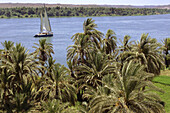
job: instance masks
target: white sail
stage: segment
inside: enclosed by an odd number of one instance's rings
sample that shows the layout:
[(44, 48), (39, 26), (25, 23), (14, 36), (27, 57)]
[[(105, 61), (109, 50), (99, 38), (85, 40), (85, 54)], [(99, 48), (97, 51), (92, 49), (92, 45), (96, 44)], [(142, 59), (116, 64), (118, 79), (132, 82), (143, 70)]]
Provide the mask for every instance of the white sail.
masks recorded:
[(53, 36), (53, 32), (51, 32), (51, 28), (49, 19), (48, 18), (47, 12), (45, 8), (45, 4), (44, 7), (44, 16), (41, 11), (40, 13), (40, 19), (41, 21), (40, 30), (39, 34), (37, 34), (33, 37), (48, 37)]
[(46, 10), (45, 8), (44, 17), (44, 23), (45, 27), (48, 32), (51, 32), (51, 28), (49, 20), (47, 14)]
[(48, 32), (45, 26), (43, 26), (43, 28), (42, 32)]
[(43, 32), (43, 22), (42, 11), (40, 14), (41, 25), (40, 26), (40, 32)]

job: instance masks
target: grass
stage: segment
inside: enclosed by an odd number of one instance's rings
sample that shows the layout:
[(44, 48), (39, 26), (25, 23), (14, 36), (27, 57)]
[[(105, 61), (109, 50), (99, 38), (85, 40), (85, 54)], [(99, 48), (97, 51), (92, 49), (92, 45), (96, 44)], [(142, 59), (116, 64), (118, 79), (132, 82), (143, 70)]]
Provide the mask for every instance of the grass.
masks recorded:
[(165, 72), (161, 72), (161, 75), (157, 77), (154, 78), (153, 81), (155, 85), (163, 90), (164, 90), (165, 93), (161, 94), (163, 93), (158, 93), (160, 96), (163, 102), (164, 100), (165, 104), (165, 107), (166, 113), (170, 113), (170, 77), (169, 73), (170, 75), (170, 70), (166, 70)]
[(164, 85), (170, 86), (170, 76), (157, 76), (159, 77), (155, 77), (153, 81), (153, 82), (158, 83)]

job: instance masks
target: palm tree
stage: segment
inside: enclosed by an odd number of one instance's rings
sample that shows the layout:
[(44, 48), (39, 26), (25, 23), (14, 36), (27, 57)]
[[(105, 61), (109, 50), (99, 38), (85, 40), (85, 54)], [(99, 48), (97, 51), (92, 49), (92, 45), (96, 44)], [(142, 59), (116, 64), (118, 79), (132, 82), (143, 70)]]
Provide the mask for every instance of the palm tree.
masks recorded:
[(100, 48), (100, 44), (102, 40), (103, 35), (104, 34), (94, 28), (97, 28), (97, 24), (93, 23), (96, 21), (92, 20), (92, 18), (88, 18), (85, 22), (84, 20), (83, 26), (84, 34), (88, 36), (90, 38), (88, 39), (95, 43), (98, 48)]
[[(120, 73), (118, 74), (116, 79), (111, 75), (105, 76), (103, 79), (103, 86), (99, 89), (101, 89), (101, 91), (97, 91), (100, 93), (94, 93), (96, 94), (89, 104), (90, 108), (89, 112), (97, 113), (98, 112), (118, 112), (129, 113), (131, 112), (136, 113), (143, 112), (150, 113), (152, 112), (157, 113), (161, 113), (165, 112), (163, 107), (160, 103), (160, 98), (154, 93), (151, 91), (162, 91), (153, 85), (152, 81), (146, 80), (155, 75), (145, 72), (145, 67), (131, 61), (131, 62), (127, 63), (129, 62), (124, 63), (123, 67)], [(147, 86), (147, 89), (143, 90), (142, 89), (142, 88)]]
[(39, 47), (33, 46), (33, 48), (37, 49), (31, 54), (34, 54), (36, 58), (38, 58), (42, 65), (44, 65), (48, 58), (51, 57), (52, 52), (54, 54), (53, 48), (51, 43), (47, 43), (46, 40), (47, 39), (41, 39), (40, 41), (39, 39), (39, 44), (35, 43), (33, 43)]
[(79, 88), (77, 96), (79, 101), (84, 101), (83, 97), (82, 99), (83, 93), (83, 92), (86, 88), (86, 85), (88, 85), (96, 89), (101, 85), (101, 81), (103, 77), (109, 73), (116, 73), (117, 66), (118, 67), (119, 67), (116, 62), (113, 61), (115, 60), (108, 60), (108, 57), (104, 54), (100, 52), (92, 51), (88, 51), (87, 55), (86, 53), (86, 58), (89, 58), (86, 61), (86, 63), (81, 63), (81, 65), (74, 66), (74, 74), (76, 82), (76, 86)]
[[(30, 110), (34, 105), (35, 101), (34, 100), (35, 91), (33, 85), (34, 84), (31, 78), (29, 77), (24, 77), (24, 81), (22, 81), (22, 84), (16, 83), (15, 84), (15, 88), (20, 87), (20, 92), (13, 92), (12, 88), (10, 88), (10, 85), (12, 82), (8, 80), (8, 87), (6, 92), (7, 92), (5, 96), (2, 100), (3, 100), (1, 104), (2, 104), (1, 108), (0, 109), (2, 109), (4, 113), (5, 112), (18, 112), (16, 113), (22, 112), (26, 112)], [(3, 85), (2, 83), (1, 86)]]
[(36, 90), (35, 92), (33, 85), (34, 87), (34, 84), (31, 78), (27, 77), (24, 77), (24, 79), (23, 84), (19, 85), (21, 84), (17, 84), (20, 88), (21, 86), (21, 91), (13, 94), (12, 97), (11, 101), (10, 99), (11, 105), (10, 107), (14, 110), (13, 111), (18, 113), (22, 112), (26, 112), (30, 111), (32, 107), (34, 107), (35, 102), (34, 98), (35, 94)]
[(5, 41), (3, 44), (1, 41), (1, 43), (4, 48), (4, 50), (11, 50), (12, 47), (14, 47), (14, 42), (10, 41)]
[[(24, 76), (28, 76), (32, 77), (32, 80), (34, 80), (34, 77), (33, 76), (37, 74), (36, 69), (38, 68), (37, 65), (38, 63), (33, 59), (32, 58), (28, 53), (29, 52), (25, 49), (26, 48), (20, 45), (22, 44), (16, 44), (16, 46), (12, 48), (11, 52), (10, 53), (10, 59), (7, 59), (3, 57), (2, 60), (2, 67), (4, 70), (8, 70), (6, 71), (11, 74), (8, 78), (13, 83), (10, 83), (14, 86), (12, 87), (14, 92), (16, 91), (15, 87), (14, 87), (16, 83), (21, 85), (22, 84), (24, 79), (23, 78)], [(20, 88), (18, 87), (19, 88), (18, 90), (18, 92)]]
[(4, 48), (5, 49), (1, 49), (0, 52), (1, 50), (1, 58), (4, 57), (5, 59), (9, 59), (10, 61), (10, 54), (9, 54), (12, 49), (14, 46), (14, 42), (10, 41), (6, 41), (3, 43), (1, 43)]
[(83, 29), (85, 34), (91, 34), (91, 31), (95, 30), (95, 29), (97, 26), (97, 24), (93, 23), (96, 21), (91, 19), (93, 18), (89, 18), (85, 21), (84, 21), (83, 25)]
[[(47, 97), (54, 98), (58, 99), (64, 102), (72, 102), (70, 103), (75, 104), (76, 96), (76, 90), (74, 86), (70, 83), (71, 81), (69, 73), (70, 75), (70, 73), (66, 67), (63, 66), (65, 65), (55, 64), (53, 64), (52, 69), (51, 67), (47, 67), (47, 70), (49, 70), (48, 74), (46, 74), (48, 75), (43, 77), (44, 81), (42, 81), (41, 87), (39, 91), (39, 93), (43, 92), (44, 94), (44, 99), (49, 98)], [(54, 63), (54, 60), (52, 61), (50, 61), (52, 59), (49, 59), (49, 61)]]
[(67, 52), (67, 60), (73, 60), (73, 65), (79, 64), (81, 63), (85, 63), (85, 61), (87, 57), (84, 55), (86, 55), (88, 51), (86, 50), (88, 50), (93, 46), (91, 42), (86, 40), (88, 39), (86, 38), (88, 38), (86, 35), (82, 34), (81, 34), (78, 39), (77, 39), (75, 43), (77, 44), (72, 45), (67, 48), (68, 49)]
[[(125, 57), (125, 55), (124, 55), (127, 52), (131, 51), (131, 49), (132, 47), (131, 46), (132, 41), (130, 41), (130, 39), (131, 37), (127, 35), (125, 35), (123, 41), (121, 39), (120, 42), (121, 42), (121, 45), (120, 45), (118, 50), (119, 50), (120, 54), (118, 55), (118, 60), (121, 61), (121, 62), (123, 64), (123, 63), (126, 60), (126, 57), (128, 57), (128, 55)], [(130, 41), (130, 42), (129, 42)]]
[(91, 42), (95, 44), (95, 46), (97, 46), (99, 50), (102, 41), (103, 33), (99, 32), (101, 31), (96, 30), (97, 26), (98, 25), (93, 22), (95, 21), (91, 19), (93, 18), (88, 18), (85, 22), (84, 20), (83, 27), (84, 32), (82, 33), (77, 33), (71, 37), (75, 43), (73, 44), (77, 45), (78, 44), (80, 40), (79, 39), (79, 38), (83, 38), (84, 39), (80, 39), (84, 41), (80, 41), (85, 43), (86, 43), (90, 41)]
[(7, 60), (11, 59), (10, 54), (11, 51), (14, 46), (14, 42), (8, 41), (3, 42), (5, 43), (1, 43), (4, 48), (5, 49), (1, 49), (0, 52), (1, 50), (0, 59), (1, 59), (0, 66), (1, 67), (0, 70), (0, 86), (2, 90), (1, 89), (2, 96), (3, 94), (2, 99), (3, 100), (2, 103), (5, 107), (7, 103), (6, 103), (5, 99), (8, 99), (7, 95), (8, 96), (10, 91), (8, 90), (10, 90), (9, 87), (9, 82), (8, 77), (12, 74), (7, 70), (9, 69), (2, 67), (5, 65), (3, 65), (6, 61)]
[(97, 85), (101, 85), (101, 81), (104, 76), (110, 73), (110, 74), (112, 73), (116, 73), (117, 65), (118, 67), (117, 63), (112, 60), (108, 60), (107, 56), (103, 55), (103, 54), (99, 52), (97, 53), (89, 53), (88, 56), (89, 59), (87, 64), (83, 64), (79, 66), (75, 67), (75, 71), (77, 78), (77, 82), (80, 84), (84, 84), (84, 83), (96, 88), (99, 86)]
[(105, 38), (103, 40), (103, 44), (104, 48), (103, 46), (105, 52), (107, 53), (105, 54), (110, 54), (111, 56), (111, 53), (114, 53), (117, 46), (116, 41), (117, 39), (115, 35), (114, 37), (115, 33), (115, 32), (109, 29), (106, 34)]
[(129, 41), (131, 37), (127, 35), (125, 35), (123, 41), (121, 39), (120, 41), (122, 45), (119, 47), (121, 52), (122, 50), (124, 52), (125, 51), (129, 51), (131, 48), (130, 44), (133, 42), (130, 41), (129, 43)]
[(68, 51), (67, 58), (69, 60), (73, 60), (73, 65), (82, 63), (85, 63), (87, 59), (86, 55), (87, 53), (87, 49), (88, 51), (91, 47), (93, 49), (97, 47), (99, 49), (101, 48), (101, 44), (103, 35), (104, 34), (99, 31), (95, 29), (98, 26), (93, 22), (95, 21), (91, 19), (93, 18), (88, 18), (85, 22), (84, 20), (83, 28), (84, 32), (82, 33), (77, 33), (70, 38), (73, 39), (74, 43), (74, 45), (68, 47)]
[(147, 66), (147, 71), (155, 74), (156, 75), (160, 74), (160, 70), (163, 66), (164, 68), (164, 58), (162, 52), (162, 45), (159, 43), (157, 43), (156, 39), (149, 37), (148, 38), (148, 34), (143, 34), (141, 37), (140, 42), (136, 42), (132, 47), (130, 51), (125, 51), (122, 55), (122, 59), (126, 59), (126, 61), (135, 60), (137, 62), (138, 62), (143, 65)]

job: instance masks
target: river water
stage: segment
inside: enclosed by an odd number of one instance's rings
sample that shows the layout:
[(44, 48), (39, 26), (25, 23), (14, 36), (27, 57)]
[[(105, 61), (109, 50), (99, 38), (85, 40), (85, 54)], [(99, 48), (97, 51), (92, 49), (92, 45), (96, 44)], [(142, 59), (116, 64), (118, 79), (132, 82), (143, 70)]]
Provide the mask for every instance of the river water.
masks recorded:
[[(70, 45), (74, 44), (73, 43), (71, 39), (71, 36), (79, 32), (83, 32), (83, 22), (88, 18), (93, 18), (98, 26), (97, 30), (98, 30), (106, 34), (106, 33), (108, 29), (112, 29), (116, 34), (117, 38), (124, 39), (122, 38), (126, 35), (130, 35), (132, 40), (139, 40), (142, 33), (149, 33), (149, 34), (152, 38), (156, 38), (159, 42), (165, 38), (170, 37), (170, 14), (165, 14), (167, 15), (161, 15), (139, 16), (128, 16), (106, 17), (74, 17), (54, 18), (50, 18), (50, 20), (52, 28), (54, 35), (53, 37), (47, 38), (47, 41), (53, 44), (54, 51), (55, 53), (54, 57), (56, 60), (56, 62), (66, 65), (66, 56), (67, 52), (66, 48)], [(16, 43), (22, 43), (22, 45), (26, 47), (31, 53), (35, 50), (31, 47), (35, 45), (33, 44), (38, 42), (40, 38), (34, 38), (33, 36), (39, 32), (40, 26), (40, 19), (38, 18), (23, 18), (15, 19), (17, 18), (14, 18), (10, 19), (0, 19), (0, 42), (5, 42), (3, 41), (8, 40), (12, 41)], [(0, 49), (2, 49), (2, 45), (0, 43)]]

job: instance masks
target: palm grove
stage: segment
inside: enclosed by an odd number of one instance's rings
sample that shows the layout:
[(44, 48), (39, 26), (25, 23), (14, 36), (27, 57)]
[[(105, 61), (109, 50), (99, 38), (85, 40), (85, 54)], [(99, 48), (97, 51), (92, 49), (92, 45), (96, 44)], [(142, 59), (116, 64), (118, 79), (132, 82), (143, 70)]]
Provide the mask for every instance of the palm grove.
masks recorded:
[(165, 51), (166, 46), (163, 46), (154, 39), (148, 36), (148, 34), (142, 34), (140, 41), (130, 41), (130, 36), (125, 36), (123, 40), (118, 41), (114, 32), (109, 29), (105, 35), (96, 29), (97, 26), (91, 18), (88, 18), (83, 24), (84, 33), (77, 33), (71, 37), (75, 45), (68, 46), (67, 51), (67, 59), (68, 69), (63, 65), (61, 65), (54, 60), (52, 56), (54, 53), (52, 43), (47, 43), (45, 39), (39, 40), (39, 43), (34, 45), (35, 51), (30, 54), (27, 49), (19, 43), (14, 44), (12, 41), (6, 41), (2, 44), (4, 48), (0, 50), (0, 108), (1, 112), (5, 112), (9, 113), (16, 112), (35, 112), (64, 113), (74, 113), (78, 112), (87, 113), (109, 113), (113, 112), (128, 113), (132, 112), (137, 113), (160, 113), (165, 112), (164, 107), (164, 103), (154, 91), (163, 92), (163, 91), (155, 86), (154, 85), (151, 80), (160, 74), (160, 70), (165, 67), (163, 51)]

